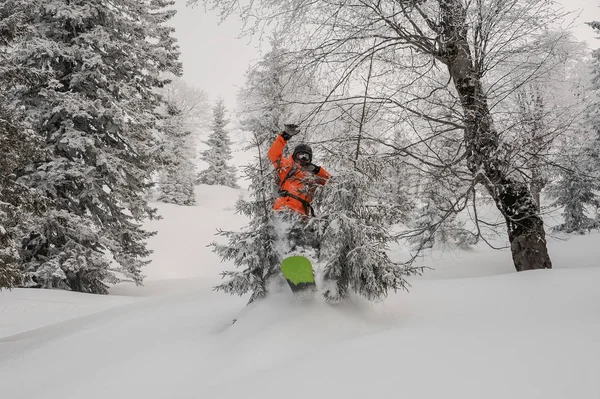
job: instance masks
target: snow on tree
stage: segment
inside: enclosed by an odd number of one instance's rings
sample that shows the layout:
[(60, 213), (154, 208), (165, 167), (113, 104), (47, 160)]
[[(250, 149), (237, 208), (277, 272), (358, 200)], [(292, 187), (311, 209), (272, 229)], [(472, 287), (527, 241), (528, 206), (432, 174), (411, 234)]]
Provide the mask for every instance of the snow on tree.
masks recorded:
[(164, 141), (162, 152), (163, 154), (162, 167), (159, 173), (158, 186), (158, 201), (180, 205), (193, 205), (196, 203), (194, 187), (195, 177), (195, 166), (193, 162), (194, 154), (194, 145), (190, 131), (185, 129), (185, 122), (181, 111), (172, 103), (168, 103), (166, 107), (166, 114), (159, 125)]
[[(600, 228), (600, 215), (598, 211), (600, 207), (600, 74), (600, 50), (593, 50), (591, 60), (591, 81), (589, 85), (582, 84), (578, 86), (585, 88), (577, 96), (587, 99), (587, 108), (578, 122), (573, 124), (573, 135), (567, 138), (560, 149), (557, 162), (560, 166), (556, 171), (557, 179), (550, 184), (548, 195), (554, 199), (554, 206), (563, 207), (564, 222), (556, 226), (554, 230), (582, 234), (587, 231)], [(600, 23), (595, 22), (588, 24), (600, 33)]]
[(212, 244), (215, 252), (225, 260), (233, 260), (235, 265), (243, 270), (227, 271), (222, 274), (228, 280), (215, 288), (228, 293), (242, 295), (251, 291), (250, 302), (266, 295), (270, 278), (278, 272), (280, 259), (276, 248), (277, 232), (273, 223), (273, 203), (278, 190), (277, 178), (272, 165), (267, 156), (267, 152), (273, 141), (280, 132), (284, 124), (294, 120), (291, 108), (284, 99), (286, 92), (285, 88), (288, 76), (282, 51), (276, 39), (273, 39), (271, 49), (256, 66), (247, 71), (245, 84), (241, 89), (238, 97), (241, 127), (252, 136), (246, 150), (256, 151), (255, 161), (245, 166), (243, 173), (249, 183), (249, 197), (238, 199), (236, 210), (249, 218), (249, 223), (240, 232), (223, 231), (219, 233), (228, 238), (228, 244)]
[(128, 280), (141, 284), (143, 277), (140, 269), (148, 263), (146, 241), (153, 233), (142, 229), (143, 219), (154, 217), (156, 211), (148, 206), (146, 192), (157, 163), (156, 110), (164, 103), (156, 90), (168, 82), (162, 77), (167, 73), (179, 74), (181, 70), (173, 29), (166, 24), (174, 14), (171, 0), (123, 0), (116, 6), (109, 1), (11, 0), (10, 5), (12, 15), (19, 15), (25, 25), (31, 28), (12, 44), (3, 62), (21, 69), (28, 68), (37, 81), (30, 79), (5, 91), (4, 97), (25, 113), (24, 120), (44, 142), (44, 157), (35, 163), (30, 163), (19, 177), (19, 182), (49, 198), (48, 207), (23, 242), (23, 267), (26, 286), (66, 288), (77, 291), (106, 293), (109, 283)]
[(351, 291), (370, 300), (379, 300), (385, 298), (390, 291), (407, 289), (408, 285), (406, 277), (418, 273), (419, 269), (393, 261), (388, 257), (389, 244), (394, 241), (389, 215), (391, 207), (396, 206), (390, 201), (382, 201), (382, 193), (378, 188), (382, 183), (381, 175), (367, 172), (379, 166), (370, 164), (371, 160), (353, 152), (357, 147), (356, 142), (348, 141), (330, 146), (331, 150), (327, 157), (327, 166), (333, 165), (334, 175), (320, 193), (321, 198), (318, 202), (320, 214), (314, 222), (320, 232), (320, 261), (324, 263), (323, 276), (325, 299), (336, 302), (344, 300)]
[[(454, 201), (471, 197), (477, 185), (483, 187), (503, 216), (516, 271), (553, 267), (547, 249), (544, 226), (539, 206), (532, 194), (529, 182), (515, 167), (514, 146), (508, 144), (497, 122), (502, 116), (500, 104), (513, 92), (538, 73), (545, 73), (545, 68), (536, 68), (554, 49), (555, 37), (539, 34), (549, 30), (563, 31), (559, 25), (565, 14), (555, 2), (543, 0), (484, 2), (465, 2), (457, 0), (419, 1), (353, 1), (345, 2), (292, 0), (254, 2), (247, 6), (236, 0), (226, 2), (203, 0), (204, 4), (218, 9), (224, 17), (239, 12), (250, 33), (261, 33), (263, 28), (272, 23), (285, 27), (285, 44), (289, 49), (298, 76), (311, 76), (318, 81), (323, 93), (319, 102), (313, 102), (315, 113), (322, 114), (336, 107), (358, 106), (363, 101), (381, 107), (380, 120), (390, 125), (389, 136), (366, 137), (392, 149), (392, 134), (402, 131), (410, 142), (387, 156), (411, 157), (416, 168), (426, 165), (445, 171), (452, 171), (467, 183), (462, 185), (467, 191), (456, 193)], [(374, 58), (372, 89), (367, 97), (352, 90), (363, 81), (365, 66)], [(433, 154), (430, 148), (443, 148), (438, 144), (450, 137), (457, 142), (456, 151), (449, 157), (445, 154)]]
[[(22, 280), (21, 261), (21, 239), (28, 231), (35, 222), (38, 215), (43, 209), (45, 201), (37, 192), (19, 183), (18, 177), (29, 160), (39, 158), (41, 154), (37, 150), (42, 144), (32, 131), (19, 123), (22, 116), (15, 112), (7, 110), (0, 101), (0, 148), (8, 149), (0, 159), (0, 288), (10, 288), (19, 284)], [(4, 99), (0, 93), (0, 100)]]
[(335, 302), (343, 301), (351, 291), (370, 300), (384, 299), (390, 291), (407, 289), (406, 277), (418, 273), (419, 269), (410, 266), (412, 259), (404, 264), (392, 261), (388, 254), (389, 244), (395, 241), (392, 226), (395, 218), (388, 217), (397, 212), (397, 201), (390, 200), (389, 192), (385, 192), (386, 168), (375, 155), (379, 146), (364, 138), (371, 135), (370, 130), (380, 130), (373, 122), (379, 108), (370, 106), (365, 99), (369, 96), (373, 75), (373, 56), (364, 72), (362, 104), (342, 110), (334, 130), (342, 133), (343, 141), (334, 138), (323, 145), (327, 151), (327, 165), (336, 171), (322, 191), (318, 203), (322, 215), (311, 221), (320, 233), (320, 261), (325, 264), (323, 271), (324, 295), (327, 300)]
[(205, 92), (187, 84), (183, 79), (173, 76), (172, 81), (160, 90), (166, 104), (165, 109), (161, 113), (161, 118), (158, 125), (162, 138), (161, 153), (161, 160), (157, 188), (159, 201), (181, 205), (195, 205), (195, 196), (194, 187), (196, 176), (196, 167), (194, 163), (195, 152), (200, 134), (206, 127), (209, 113), (207, 103), (207, 96)]
[(583, 234), (587, 231), (600, 228), (600, 221), (596, 218), (592, 218), (588, 216), (591, 207), (597, 211), (600, 207), (600, 199), (598, 195), (600, 188), (600, 174), (597, 167), (594, 163), (598, 158), (597, 154), (583, 153), (573, 150), (578, 146), (573, 142), (572, 154), (563, 154), (563, 158), (569, 159), (572, 164), (566, 164), (558, 179), (550, 185), (549, 194), (554, 200), (553, 206), (564, 207), (563, 212), (564, 222), (553, 228), (558, 231)]
[(459, 221), (457, 209), (447, 202), (447, 198), (434, 187), (429, 187), (429, 189), (420, 195), (420, 200), (421, 204), (415, 208), (414, 213), (415, 217), (409, 223), (410, 229), (402, 235), (410, 243), (414, 245), (414, 249), (417, 253), (423, 250), (433, 248), (436, 242), (442, 244), (451, 244), (461, 248), (467, 248), (478, 243), (479, 236), (466, 228), (466, 220)]
[(171, 76), (169, 84), (165, 85), (160, 91), (166, 102), (179, 111), (178, 115), (182, 123), (184, 129), (190, 131), (195, 141), (203, 130), (208, 129), (211, 113), (210, 107), (208, 105), (208, 96), (206, 92), (191, 85), (180, 77), (175, 76)]
[(228, 165), (232, 157), (231, 143), (226, 126), (229, 122), (226, 118), (226, 109), (223, 100), (219, 99), (213, 108), (213, 120), (211, 128), (212, 131), (208, 139), (205, 143), (209, 148), (201, 153), (201, 159), (209, 164), (208, 168), (200, 172), (198, 179), (198, 183), (212, 185), (221, 185), (234, 188), (238, 188), (235, 167)]
[[(11, 58), (12, 53), (11, 46), (21, 41), (33, 30), (26, 22), (25, 12), (15, 13), (16, 2), (7, 0), (0, 5), (0, 76), (0, 146), (2, 153), (0, 160), (0, 289), (14, 287), (22, 282), (21, 257), (21, 239), (35, 223), (46, 205), (46, 201), (40, 193), (25, 186), (18, 180), (28, 162), (41, 159), (43, 152), (39, 150), (43, 145), (43, 140), (24, 122), (25, 116), (22, 110), (17, 109), (6, 96), (10, 88), (28, 83), (38, 84), (43, 77), (38, 71), (26, 65), (20, 65)], [(30, 3), (23, 7), (33, 7)]]
[[(258, 152), (255, 163), (245, 166), (244, 175), (250, 182), (249, 199), (240, 198), (236, 205), (236, 210), (249, 218), (249, 223), (239, 231), (219, 231), (219, 234), (227, 238), (227, 244), (212, 242), (213, 251), (224, 260), (232, 260), (235, 265), (243, 270), (224, 271), (222, 277), (228, 279), (214, 289), (236, 295), (242, 295), (251, 292), (249, 303), (266, 295), (269, 281), (274, 274), (278, 271), (280, 258), (276, 248), (277, 236), (277, 231), (273, 223), (273, 177), (269, 161), (266, 157), (266, 149), (256, 145)], [(261, 138), (255, 138), (252, 143), (257, 143)]]

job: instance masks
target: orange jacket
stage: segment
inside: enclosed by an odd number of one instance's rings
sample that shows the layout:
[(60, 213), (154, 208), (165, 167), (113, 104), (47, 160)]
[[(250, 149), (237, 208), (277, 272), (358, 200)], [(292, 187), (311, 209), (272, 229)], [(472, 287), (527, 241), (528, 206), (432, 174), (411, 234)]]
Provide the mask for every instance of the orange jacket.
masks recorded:
[(283, 156), (283, 150), (287, 142), (280, 134), (272, 145), (268, 152), (268, 156), (277, 171), (279, 178), (281, 196), (274, 203), (273, 209), (278, 210), (282, 209), (286, 207), (302, 214), (309, 215), (310, 203), (316, 189), (316, 185), (323, 185), (331, 176), (322, 166), (317, 174), (304, 170), (301, 165), (293, 160), (291, 155), (285, 159)]

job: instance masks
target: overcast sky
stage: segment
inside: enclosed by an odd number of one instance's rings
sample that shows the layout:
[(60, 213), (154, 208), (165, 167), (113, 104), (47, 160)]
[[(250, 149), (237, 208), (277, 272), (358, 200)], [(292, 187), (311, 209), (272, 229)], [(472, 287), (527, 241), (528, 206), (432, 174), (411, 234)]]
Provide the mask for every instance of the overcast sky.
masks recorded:
[[(186, 0), (176, 0), (178, 12), (173, 21), (180, 47), (182, 60), (184, 67), (184, 79), (209, 94), (211, 101), (222, 95), (227, 106), (231, 111), (236, 105), (236, 95), (238, 88), (244, 84), (244, 75), (250, 64), (258, 60), (261, 54), (258, 39), (238, 38), (241, 27), (240, 21), (232, 18), (220, 24), (218, 16), (214, 13), (206, 13), (203, 7), (185, 7)], [(582, 10), (581, 14), (575, 22), (574, 34), (581, 40), (587, 41), (590, 47), (595, 48), (600, 47), (600, 40), (594, 39), (594, 34), (591, 28), (583, 23), (589, 21), (600, 20), (600, 0), (562, 0), (569, 10)]]
[(176, 5), (178, 12), (172, 22), (176, 30), (175, 35), (178, 39), (184, 68), (184, 79), (198, 88), (207, 92), (212, 101), (221, 96), (225, 101), (227, 108), (231, 109), (236, 106), (236, 96), (238, 88), (244, 84), (246, 71), (251, 64), (260, 59), (259, 40), (246, 38), (238, 38), (241, 28), (241, 24), (238, 20), (231, 18), (219, 24), (219, 17), (213, 12), (205, 12), (203, 7), (186, 7), (186, 0), (176, 0)]

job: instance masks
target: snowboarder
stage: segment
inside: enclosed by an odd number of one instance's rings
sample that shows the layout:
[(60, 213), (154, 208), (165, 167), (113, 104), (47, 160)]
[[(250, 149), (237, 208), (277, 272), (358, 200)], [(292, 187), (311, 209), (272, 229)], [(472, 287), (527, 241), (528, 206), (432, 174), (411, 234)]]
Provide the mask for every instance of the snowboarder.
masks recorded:
[(280, 258), (281, 271), (293, 292), (298, 292), (314, 290), (316, 286), (311, 262), (309, 258), (317, 259), (320, 248), (320, 244), (310, 217), (314, 215), (311, 202), (317, 187), (326, 183), (331, 176), (325, 169), (312, 163), (312, 148), (306, 144), (298, 144), (290, 157), (283, 157), (283, 151), (289, 139), (299, 133), (298, 126), (294, 125), (285, 125), (285, 129), (275, 140), (268, 152), (268, 156), (275, 168), (278, 175), (279, 185), (279, 197), (275, 200), (273, 208), (276, 212), (273, 219), (277, 239), (275, 245), (276, 250)]
[(323, 185), (330, 178), (330, 174), (323, 168), (312, 163), (313, 152), (310, 146), (306, 144), (298, 144), (290, 157), (284, 158), (282, 153), (289, 139), (299, 133), (298, 125), (285, 125), (284, 130), (275, 140), (268, 152), (268, 156), (278, 173), (280, 186), (279, 197), (274, 204), (274, 210), (290, 209), (301, 214), (314, 216), (314, 212), (311, 205), (312, 198), (318, 185)]

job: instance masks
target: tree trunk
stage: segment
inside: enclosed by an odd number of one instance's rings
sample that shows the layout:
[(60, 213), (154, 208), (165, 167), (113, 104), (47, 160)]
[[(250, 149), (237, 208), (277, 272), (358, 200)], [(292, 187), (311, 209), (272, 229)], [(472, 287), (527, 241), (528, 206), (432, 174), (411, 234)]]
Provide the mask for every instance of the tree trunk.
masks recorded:
[(502, 157), (500, 153), (499, 136), (493, 125), (486, 97), (481, 84), (481, 77), (475, 67), (467, 39), (466, 11), (460, 0), (439, 0), (442, 18), (444, 46), (441, 50), (440, 59), (447, 65), (457, 91), (460, 97), (465, 116), (465, 138), (468, 168), (477, 178), (481, 179), (506, 221), (513, 260), (517, 271), (551, 268), (552, 264), (548, 254), (543, 223), (539, 213), (539, 205), (535, 202), (527, 183), (508, 173), (512, 169), (508, 157)]
[(505, 218), (507, 225), (508, 235), (516, 271), (551, 268), (552, 266), (547, 250), (543, 221), (539, 215), (539, 206), (531, 194), (527, 184), (523, 182), (516, 182), (503, 178), (492, 187), (488, 188), (492, 195), (498, 208)]

